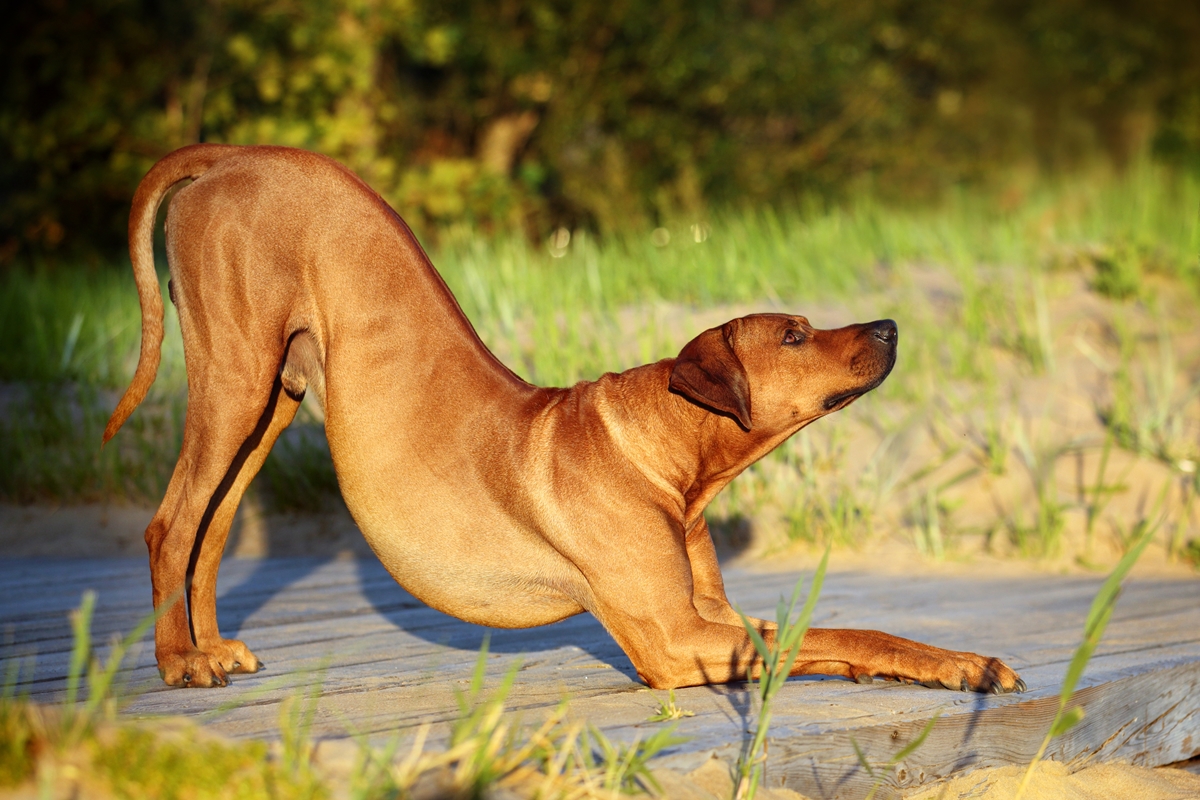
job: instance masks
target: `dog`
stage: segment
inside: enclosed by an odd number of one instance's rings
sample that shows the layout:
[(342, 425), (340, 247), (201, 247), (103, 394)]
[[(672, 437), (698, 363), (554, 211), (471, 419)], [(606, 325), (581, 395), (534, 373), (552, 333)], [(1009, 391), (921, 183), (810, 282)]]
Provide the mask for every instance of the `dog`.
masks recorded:
[[(820, 331), (799, 315), (757, 313), (702, 332), (672, 358), (566, 388), (534, 387), (509, 370), (483, 344), (407, 225), (377, 194), (343, 165), (320, 155), (283, 147), (200, 144), (174, 151), (148, 171), (133, 199), (128, 235), (143, 324), (139, 364), (103, 435), (107, 443), (144, 398), (157, 373), (163, 334), (163, 304), (154, 265), (152, 239), (158, 207), (171, 187), (191, 179), (170, 201), (165, 225), (171, 292), (182, 330), (189, 394), (180, 456), (164, 498), (146, 531), (155, 610), (155, 653), (161, 676), (169, 686), (224, 687), (232, 673), (255, 673), (263, 665), (242, 641), (223, 638), (218, 628), (215, 591), (222, 552), (240, 498), (310, 388), (323, 406), (329, 447), (345, 503), (376, 555), (404, 588), (432, 607), (472, 623), (503, 628), (545, 625), (588, 610), (599, 619), (629, 657), (642, 682), (659, 689), (743, 680), (758, 675), (761, 663), (740, 618), (728, 601), (703, 509), (729, 481), (803, 427), (846, 406), (884, 381), (896, 361), (898, 331), (891, 319)], [(790, 674), (831, 674), (867, 683), (877, 678), (996, 693), (1025, 690), (1017, 674), (998, 659), (944, 650), (874, 631), (810, 629)], [(770, 646), (775, 624), (753, 619)]]

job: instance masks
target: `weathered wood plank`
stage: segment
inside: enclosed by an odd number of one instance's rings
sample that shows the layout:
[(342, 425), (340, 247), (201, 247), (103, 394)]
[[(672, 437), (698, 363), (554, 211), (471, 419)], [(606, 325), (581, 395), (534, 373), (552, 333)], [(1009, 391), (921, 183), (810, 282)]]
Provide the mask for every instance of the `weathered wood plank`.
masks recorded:
[[(937, 578), (847, 572), (830, 574), (815, 618), (818, 625), (875, 628), (945, 646), (999, 655), (1021, 671), (1032, 690), (1025, 695), (996, 698), (885, 684), (862, 686), (839, 680), (791, 680), (779, 697), (772, 728), (769, 779), (815, 797), (858, 797), (870, 783), (854, 758), (851, 736), (873, 760), (884, 762), (934, 716), (941, 715), (928, 742), (895, 772), (888, 789), (903, 792), (956, 771), (1026, 761), (1038, 745), (1056, 705), (1058, 687), (1100, 578)], [(345, 736), (348, 728), (382, 738), (431, 721), (440, 737), (455, 714), (454, 690), (466, 687), (486, 630), (429, 610), (397, 586), (376, 561), (272, 559), (255, 562), (231, 560), (223, 567), (219, 605), (224, 632), (245, 639), (270, 666), (262, 675), (236, 677), (229, 690), (173, 691), (159, 685), (148, 640), (121, 675), (130, 685), (145, 687), (128, 708), (131, 714), (186, 714), (232, 736), (277, 736), (280, 703), (308, 687), (321, 685), (315, 736)], [(1131, 581), (1083, 682), (1079, 698), (1088, 713), (1083, 724), (1055, 743), (1051, 756), (1066, 761), (1120, 758), (1150, 765), (1184, 760), (1200, 749), (1200, 581)], [(5, 659), (36, 652), (36, 668), (21, 681), (36, 699), (49, 702), (61, 696), (71, 643), (67, 614), (87, 587), (99, 592), (93, 634), (98, 643), (132, 627), (149, 611), (149, 574), (141, 560), (79, 560), (17, 559), (0, 564), (0, 635)], [(657, 697), (640, 685), (623, 653), (593, 618), (583, 615), (552, 626), (520, 631), (492, 631), (487, 683), (494, 687), (510, 664), (522, 665), (508, 706), (533, 721), (569, 694), (573, 713), (598, 724), (619, 740), (647, 734)], [(754, 720), (745, 684), (677, 691), (677, 702), (697, 714), (679, 726), (692, 740), (664, 756), (664, 765), (687, 769), (713, 754), (732, 761)], [(789, 593), (797, 575), (727, 569), (730, 598), (749, 612), (769, 616), (779, 595)]]

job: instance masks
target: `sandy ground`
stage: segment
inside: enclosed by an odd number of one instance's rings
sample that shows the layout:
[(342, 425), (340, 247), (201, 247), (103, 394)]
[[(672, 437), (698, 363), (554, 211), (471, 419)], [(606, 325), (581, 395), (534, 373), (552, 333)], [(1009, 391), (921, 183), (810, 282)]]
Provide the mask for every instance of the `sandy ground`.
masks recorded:
[[(1171, 768), (1152, 769), (1125, 764), (1099, 764), (1072, 773), (1061, 764), (1051, 762), (1039, 764), (1023, 795), (1031, 800), (1193, 800), (1200, 797), (1200, 776), (1185, 769)], [(980, 800), (1008, 800), (1014, 797), (1026, 769), (1020, 765), (976, 771), (955, 779), (935, 789), (912, 795), (923, 800), (937, 800), (941, 798), (969, 798)]]
[[(151, 508), (111, 505), (64, 506), (0, 504), (0, 557), (145, 557), (143, 534), (155, 511)], [(241, 506), (227, 542), (226, 555), (237, 558), (288, 557), (374, 557), (344, 506), (320, 514), (267, 514), (249, 496)], [(872, 571), (884, 574), (913, 574), (945, 575), (1102, 574), (1071, 559), (1032, 560), (1001, 556), (977, 550), (961, 550), (940, 561), (920, 555), (905, 537), (879, 535), (864, 549), (839, 548), (832, 555), (831, 568), (841, 570)], [(812, 570), (820, 559), (821, 551), (800, 549), (779, 550), (772, 541), (753, 540), (733, 549), (727, 545), (720, 548), (723, 560), (744, 560), (781, 569)], [(1140, 578), (1200, 578), (1195, 566), (1168, 559), (1162, 548), (1150, 548), (1133, 571)]]

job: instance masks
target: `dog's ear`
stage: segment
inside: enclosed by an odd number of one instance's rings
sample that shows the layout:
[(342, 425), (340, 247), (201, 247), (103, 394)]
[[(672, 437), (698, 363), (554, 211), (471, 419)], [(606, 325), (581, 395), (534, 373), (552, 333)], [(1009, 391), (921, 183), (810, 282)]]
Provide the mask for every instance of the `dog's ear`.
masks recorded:
[(677, 357), (670, 376), (670, 388), (696, 402), (731, 415), (749, 432), (752, 426), (749, 382), (744, 366), (733, 350), (730, 339), (735, 325), (731, 322), (723, 326), (705, 331), (687, 344)]

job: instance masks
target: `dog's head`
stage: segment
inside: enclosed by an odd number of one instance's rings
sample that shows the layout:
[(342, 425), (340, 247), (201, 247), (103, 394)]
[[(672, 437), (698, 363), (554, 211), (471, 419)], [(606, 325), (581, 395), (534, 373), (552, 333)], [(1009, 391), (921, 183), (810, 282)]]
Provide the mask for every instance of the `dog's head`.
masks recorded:
[(831, 330), (815, 330), (803, 315), (759, 314), (733, 320), (700, 334), (683, 348), (673, 365), (670, 378), (670, 389), (709, 409), (733, 417), (746, 431), (761, 431), (772, 434), (796, 427), (843, 408), (884, 381), (896, 361), (898, 330), (893, 320), (883, 320)]

